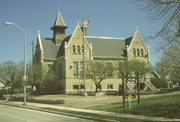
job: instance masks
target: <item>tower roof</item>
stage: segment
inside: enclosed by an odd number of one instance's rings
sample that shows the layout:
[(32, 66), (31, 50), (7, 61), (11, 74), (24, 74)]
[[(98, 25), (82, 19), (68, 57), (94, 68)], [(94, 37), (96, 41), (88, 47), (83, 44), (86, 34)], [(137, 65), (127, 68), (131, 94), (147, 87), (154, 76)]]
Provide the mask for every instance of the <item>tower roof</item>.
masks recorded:
[(53, 29), (59, 27), (66, 28), (67, 28), (67, 27), (59, 11), (58, 14), (54, 23), (53, 27), (51, 27), (52, 31)]

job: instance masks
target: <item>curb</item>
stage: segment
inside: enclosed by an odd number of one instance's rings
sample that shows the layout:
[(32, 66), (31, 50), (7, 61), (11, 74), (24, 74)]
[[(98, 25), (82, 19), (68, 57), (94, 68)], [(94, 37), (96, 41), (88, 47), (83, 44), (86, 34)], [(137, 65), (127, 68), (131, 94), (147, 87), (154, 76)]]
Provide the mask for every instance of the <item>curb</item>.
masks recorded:
[(47, 110), (42, 109), (34, 107), (24, 106), (16, 105), (8, 103), (4, 103), (0, 102), (1, 105), (6, 105), (16, 107), (27, 109), (34, 110), (38, 111), (51, 113), (54, 114), (63, 115), (73, 117), (81, 118), (91, 120), (97, 121), (110, 122), (115, 122), (112, 120), (104, 119), (96, 118), (98, 117), (93, 117), (93, 118), (88, 116), (80, 115), (70, 113), (60, 112), (53, 111)]

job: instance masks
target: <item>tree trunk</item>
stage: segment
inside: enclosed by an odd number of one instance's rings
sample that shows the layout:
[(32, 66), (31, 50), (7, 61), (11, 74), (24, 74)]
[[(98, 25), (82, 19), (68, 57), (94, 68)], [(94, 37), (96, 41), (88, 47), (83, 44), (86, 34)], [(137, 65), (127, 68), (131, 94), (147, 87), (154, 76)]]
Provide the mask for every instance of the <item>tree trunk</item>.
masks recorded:
[(13, 91), (12, 87), (10, 90), (11, 97), (12, 97)]
[(95, 93), (99, 92), (98, 91), (98, 84), (96, 84), (96, 88)]

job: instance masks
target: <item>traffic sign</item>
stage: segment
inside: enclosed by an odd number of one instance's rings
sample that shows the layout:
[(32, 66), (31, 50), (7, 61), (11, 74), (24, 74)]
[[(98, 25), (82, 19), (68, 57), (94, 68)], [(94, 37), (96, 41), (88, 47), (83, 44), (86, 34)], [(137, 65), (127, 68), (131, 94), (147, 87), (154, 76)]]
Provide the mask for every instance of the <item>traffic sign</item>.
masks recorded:
[(127, 98), (136, 98), (136, 95), (132, 94), (130, 94), (125, 97)]
[(128, 89), (132, 91), (135, 86), (135, 83), (133, 81), (131, 82), (128, 81), (127, 83), (127, 87), (130, 88)]
[(28, 76), (27, 75), (23, 75), (22, 77), (22, 81), (28, 81)]

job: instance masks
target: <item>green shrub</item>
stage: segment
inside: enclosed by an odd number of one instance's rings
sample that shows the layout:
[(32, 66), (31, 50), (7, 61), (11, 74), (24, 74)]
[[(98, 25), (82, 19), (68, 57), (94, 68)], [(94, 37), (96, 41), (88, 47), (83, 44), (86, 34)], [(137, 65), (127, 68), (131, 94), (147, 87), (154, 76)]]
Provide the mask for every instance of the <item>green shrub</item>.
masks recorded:
[(159, 89), (162, 88), (167, 88), (168, 85), (166, 79), (164, 78), (152, 78), (151, 81), (154, 86)]

